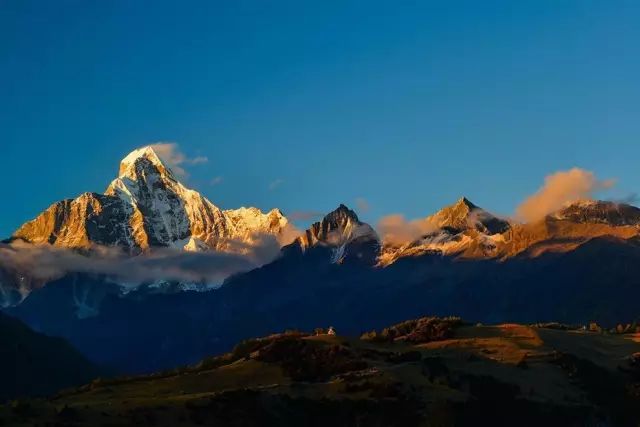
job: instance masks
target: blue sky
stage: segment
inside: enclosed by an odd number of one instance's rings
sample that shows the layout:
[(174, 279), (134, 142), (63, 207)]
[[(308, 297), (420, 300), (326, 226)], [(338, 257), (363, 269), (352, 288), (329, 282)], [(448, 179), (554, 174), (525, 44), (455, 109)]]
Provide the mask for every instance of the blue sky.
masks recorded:
[(0, 236), (5, 236), (53, 202), (89, 191), (102, 192), (117, 173), (119, 160), (136, 147), (159, 141), (174, 141), (188, 157), (206, 156), (210, 161), (188, 166), (188, 185), (199, 190), (224, 209), (251, 204), (265, 209), (278, 206), (285, 211), (328, 211), (342, 202), (355, 207), (357, 198), (365, 199), (371, 208), (362, 217), (374, 224), (383, 214), (402, 213), (411, 218), (426, 215), (464, 195), (481, 206), (509, 215), (523, 199), (542, 185), (545, 175), (577, 166), (594, 172), (600, 179), (617, 178), (617, 184), (606, 196), (621, 198), (640, 190), (640, 1), (527, 1), (389, 2), (365, 1), (217, 2), (47, 1), (5, 0), (0, 9), (0, 200)]

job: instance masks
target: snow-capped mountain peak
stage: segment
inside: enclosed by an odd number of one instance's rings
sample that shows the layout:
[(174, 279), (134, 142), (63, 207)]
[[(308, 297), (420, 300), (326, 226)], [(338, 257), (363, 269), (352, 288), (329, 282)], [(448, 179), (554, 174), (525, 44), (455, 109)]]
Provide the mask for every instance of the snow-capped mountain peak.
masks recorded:
[(453, 204), (445, 207), (434, 214), (422, 220), (426, 224), (423, 228), (429, 232), (412, 241), (408, 241), (400, 245), (396, 243), (386, 243), (378, 259), (378, 265), (388, 265), (403, 257), (422, 255), (428, 253), (447, 255), (460, 254), (464, 253), (468, 256), (493, 256), (496, 252), (497, 246), (504, 242), (504, 236), (511, 228), (511, 224), (506, 220), (498, 217), (479, 207), (463, 196)]
[(356, 213), (343, 204), (340, 204), (338, 208), (328, 214), (320, 221), (313, 224), (298, 240), (302, 248), (307, 248), (317, 245), (334, 246), (338, 246), (357, 238), (362, 237), (369, 237), (377, 240), (377, 235), (371, 226), (360, 221)]
[(152, 171), (155, 169), (156, 173), (167, 175), (173, 177), (173, 173), (161, 159), (152, 146), (147, 146), (135, 150), (130, 153), (121, 161), (119, 169), (118, 177), (123, 178), (138, 179), (140, 173), (138, 170)]
[(378, 235), (370, 225), (360, 221), (356, 213), (343, 204), (339, 204), (338, 208), (326, 215), (322, 220), (311, 225), (304, 234), (297, 238), (290, 247), (296, 247), (303, 252), (315, 248), (324, 248), (330, 250), (330, 261), (334, 263), (341, 263), (348, 260), (373, 264), (380, 246)]
[(134, 150), (121, 161), (117, 178), (110, 183), (104, 194), (86, 193), (74, 200), (67, 200), (56, 203), (35, 219), (22, 226), (13, 236), (30, 242), (47, 243), (69, 248), (85, 248), (95, 244), (120, 246), (134, 251), (145, 250), (155, 247), (172, 247), (188, 250), (201, 250), (205, 248), (223, 251), (238, 251), (244, 244), (251, 245), (257, 241), (256, 236), (264, 234), (278, 236), (289, 223), (279, 210), (273, 210), (265, 214), (256, 208), (245, 208), (223, 211), (198, 192), (185, 187), (175, 176), (152, 147), (148, 146)]
[(614, 226), (636, 226), (640, 225), (640, 209), (634, 206), (622, 203), (618, 203), (609, 201), (585, 200), (580, 200), (567, 204), (560, 210), (548, 216), (551, 220), (569, 221), (580, 223), (603, 224)]
[(469, 229), (474, 229), (489, 234), (504, 233), (510, 226), (508, 221), (501, 219), (474, 204), (464, 196), (452, 205), (446, 207), (431, 216), (427, 217), (426, 221), (431, 224), (436, 228), (441, 228), (459, 232)]

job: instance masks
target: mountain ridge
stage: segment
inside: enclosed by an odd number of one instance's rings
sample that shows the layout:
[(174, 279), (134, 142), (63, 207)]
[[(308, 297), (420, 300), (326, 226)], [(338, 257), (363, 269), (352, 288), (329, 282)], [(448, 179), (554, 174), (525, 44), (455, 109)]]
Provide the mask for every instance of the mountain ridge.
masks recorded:
[(33, 243), (46, 243), (61, 247), (86, 249), (93, 244), (121, 247), (134, 253), (158, 247), (174, 247), (187, 250), (214, 249), (212, 250), (234, 252), (233, 240), (253, 245), (258, 235), (280, 236), (290, 223), (278, 208), (265, 213), (256, 208), (244, 208), (223, 211), (199, 193), (182, 185), (170, 169), (149, 145), (133, 151), (120, 162), (118, 177), (109, 184), (104, 194), (86, 192), (74, 199), (67, 199), (54, 203), (34, 219), (22, 225), (11, 237)]
[[(551, 213), (541, 220), (529, 223), (524, 223), (500, 218), (479, 207), (463, 197), (453, 204), (423, 219), (425, 223), (434, 225), (429, 231), (419, 238), (401, 245), (384, 245), (378, 264), (385, 267), (403, 257), (421, 255), (429, 253), (466, 258), (487, 258), (504, 259), (528, 253), (532, 256), (537, 256), (545, 250), (544, 242), (549, 241), (548, 250), (570, 250), (592, 238), (608, 235), (625, 238), (630, 238), (640, 234), (640, 209), (630, 205), (604, 201), (587, 201), (581, 200), (567, 204), (559, 210)], [(572, 238), (574, 244), (560, 245), (562, 238)], [(527, 251), (535, 246), (537, 251)]]
[(332, 263), (341, 263), (351, 260), (358, 260), (368, 263), (373, 263), (380, 243), (378, 235), (370, 225), (360, 221), (356, 213), (341, 203), (337, 208), (326, 215), (319, 221), (314, 223), (290, 245), (283, 250), (285, 254), (293, 248), (303, 253), (317, 247), (328, 248), (331, 252), (330, 259)]
[(375, 258), (378, 266), (386, 266), (403, 257), (430, 253), (457, 257), (502, 259), (524, 253), (533, 246), (540, 250), (540, 242), (580, 234), (582, 240), (608, 234), (627, 237), (635, 235), (640, 224), (640, 209), (629, 205), (600, 201), (575, 201), (535, 223), (521, 223), (494, 215), (464, 197), (432, 214), (416, 221), (422, 231), (421, 235), (400, 243), (390, 243), (368, 224), (360, 221), (356, 213), (343, 204), (312, 225), (291, 243), (293, 226), (278, 207), (267, 212), (251, 207), (222, 210), (196, 191), (185, 187), (153, 148), (147, 146), (132, 151), (120, 161), (117, 177), (108, 185), (104, 194), (86, 192), (73, 199), (67, 199), (54, 203), (34, 219), (23, 224), (11, 237), (35, 244), (44, 244), (73, 249), (87, 249), (94, 245), (114, 246), (134, 254), (165, 247), (189, 251), (246, 252), (249, 247), (259, 245), (264, 236), (274, 237), (282, 247), (292, 245), (303, 252), (312, 247), (321, 246), (333, 248), (332, 262), (342, 262), (345, 249), (359, 245), (368, 246), (366, 258)]
[(353, 334), (428, 312), (437, 315), (457, 314), (481, 322), (534, 322), (550, 320), (573, 323), (633, 321), (640, 316), (634, 301), (640, 297), (636, 284), (640, 273), (640, 240), (637, 226), (604, 224), (589, 216), (587, 223), (549, 217), (530, 225), (514, 224), (505, 233), (490, 235), (476, 228), (473, 221), (467, 228), (439, 230), (386, 265), (379, 265), (380, 241), (367, 233), (362, 240), (349, 232), (360, 227), (361, 220), (345, 206), (339, 206), (335, 215), (329, 214), (309, 230), (317, 239), (315, 244), (302, 248), (300, 242), (285, 246), (277, 259), (246, 272), (231, 274), (218, 289), (198, 293), (185, 288), (177, 292), (132, 291), (124, 296), (113, 290), (113, 281), (90, 275), (69, 274), (33, 292), (19, 304), (5, 311), (50, 334), (65, 337), (91, 360), (129, 372), (144, 372), (192, 362), (213, 351), (225, 351), (238, 340), (289, 328), (310, 328), (325, 324)]

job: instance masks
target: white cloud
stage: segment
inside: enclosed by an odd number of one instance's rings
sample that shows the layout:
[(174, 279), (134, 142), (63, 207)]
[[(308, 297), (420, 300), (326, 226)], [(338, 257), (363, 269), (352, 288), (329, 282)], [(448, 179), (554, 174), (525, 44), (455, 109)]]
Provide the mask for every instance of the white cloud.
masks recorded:
[(208, 163), (208, 158), (204, 156), (198, 156), (194, 158), (191, 158), (185, 155), (179, 148), (178, 144), (167, 142), (159, 142), (151, 145), (150, 146), (166, 165), (178, 176), (187, 178), (188, 174), (183, 165), (193, 165)]
[(615, 181), (610, 179), (606, 180), (598, 180), (593, 172), (578, 168), (573, 168), (566, 171), (560, 171), (547, 176), (544, 185), (534, 194), (530, 196), (516, 208), (516, 214), (517, 218), (523, 221), (529, 222), (538, 220), (543, 218), (547, 215), (561, 208), (567, 203), (585, 199), (591, 199), (596, 191), (608, 189), (615, 185)]
[(406, 220), (404, 216), (400, 214), (393, 214), (381, 218), (378, 224), (377, 228), (382, 239), (386, 243), (394, 245), (401, 245), (412, 242), (431, 232), (435, 231), (438, 228), (424, 219)]
[[(45, 244), (39, 245), (30, 244), (19, 240), (8, 244), (0, 244), (0, 267), (12, 271), (17, 271), (33, 279), (40, 280), (52, 280), (63, 276), (68, 273), (87, 273), (102, 274), (132, 283), (142, 283), (160, 279), (190, 282), (220, 283), (227, 277), (235, 273), (247, 271), (270, 262), (279, 255), (281, 246), (276, 237), (271, 235), (255, 235), (251, 244), (239, 241), (228, 241), (233, 253), (211, 251), (199, 252), (187, 252), (179, 249), (157, 248), (148, 253), (132, 256), (125, 253), (120, 248), (95, 245), (88, 251), (81, 253), (70, 249), (60, 248)], [(286, 238), (293, 239), (295, 229), (290, 229)]]

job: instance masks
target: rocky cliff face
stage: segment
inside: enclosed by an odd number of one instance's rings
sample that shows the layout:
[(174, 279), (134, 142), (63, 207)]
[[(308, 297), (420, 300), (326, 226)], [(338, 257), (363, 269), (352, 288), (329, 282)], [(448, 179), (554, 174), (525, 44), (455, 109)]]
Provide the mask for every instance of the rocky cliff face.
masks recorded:
[(330, 250), (330, 260), (335, 263), (341, 263), (349, 259), (372, 263), (377, 256), (380, 244), (378, 235), (370, 225), (361, 222), (354, 211), (342, 204), (338, 208), (325, 216), (322, 220), (311, 225), (291, 246), (304, 252), (314, 248), (324, 248)]
[(419, 238), (401, 245), (385, 243), (378, 259), (380, 266), (387, 266), (401, 258), (432, 254), (474, 259), (486, 258), (493, 259), (504, 259), (519, 255), (533, 257), (548, 251), (563, 252), (572, 250), (594, 238), (606, 236), (627, 239), (640, 235), (640, 209), (633, 206), (604, 201), (580, 201), (573, 203), (537, 222), (523, 224), (500, 218), (478, 207), (464, 197), (452, 205), (445, 208), (423, 220), (430, 232)]
[(126, 205), (121, 199), (95, 193), (85, 193), (74, 199), (69, 199), (54, 203), (35, 219), (26, 223), (14, 233), (14, 237), (33, 243), (47, 243), (57, 246), (77, 248), (86, 248), (92, 243), (108, 245), (129, 245), (131, 231), (129, 225), (129, 219), (132, 213), (131, 206)]
[(503, 233), (510, 229), (510, 225), (508, 221), (497, 217), (472, 203), (467, 198), (463, 197), (454, 204), (444, 208), (433, 215), (426, 218), (425, 221), (436, 228), (447, 229), (453, 232), (461, 232), (474, 229), (479, 232), (490, 235)]
[(183, 186), (150, 146), (133, 151), (121, 161), (118, 178), (111, 182), (104, 194), (86, 193), (76, 198), (55, 203), (33, 220), (25, 224), (14, 233), (13, 237), (34, 243), (47, 243), (64, 248), (87, 248), (94, 244), (116, 246), (133, 252), (146, 250), (156, 247), (173, 247), (188, 250), (212, 250), (242, 252), (244, 245), (252, 245), (260, 236), (269, 235), (278, 237), (289, 224), (286, 218), (277, 208), (265, 214), (255, 208), (245, 208), (223, 211), (199, 193)]
[(616, 203), (604, 201), (586, 200), (573, 203), (567, 206), (556, 213), (552, 214), (549, 218), (561, 221), (569, 221), (577, 223), (590, 224), (602, 224), (619, 227), (624, 226), (629, 226), (636, 227), (640, 225), (640, 209), (634, 206), (622, 203)]

